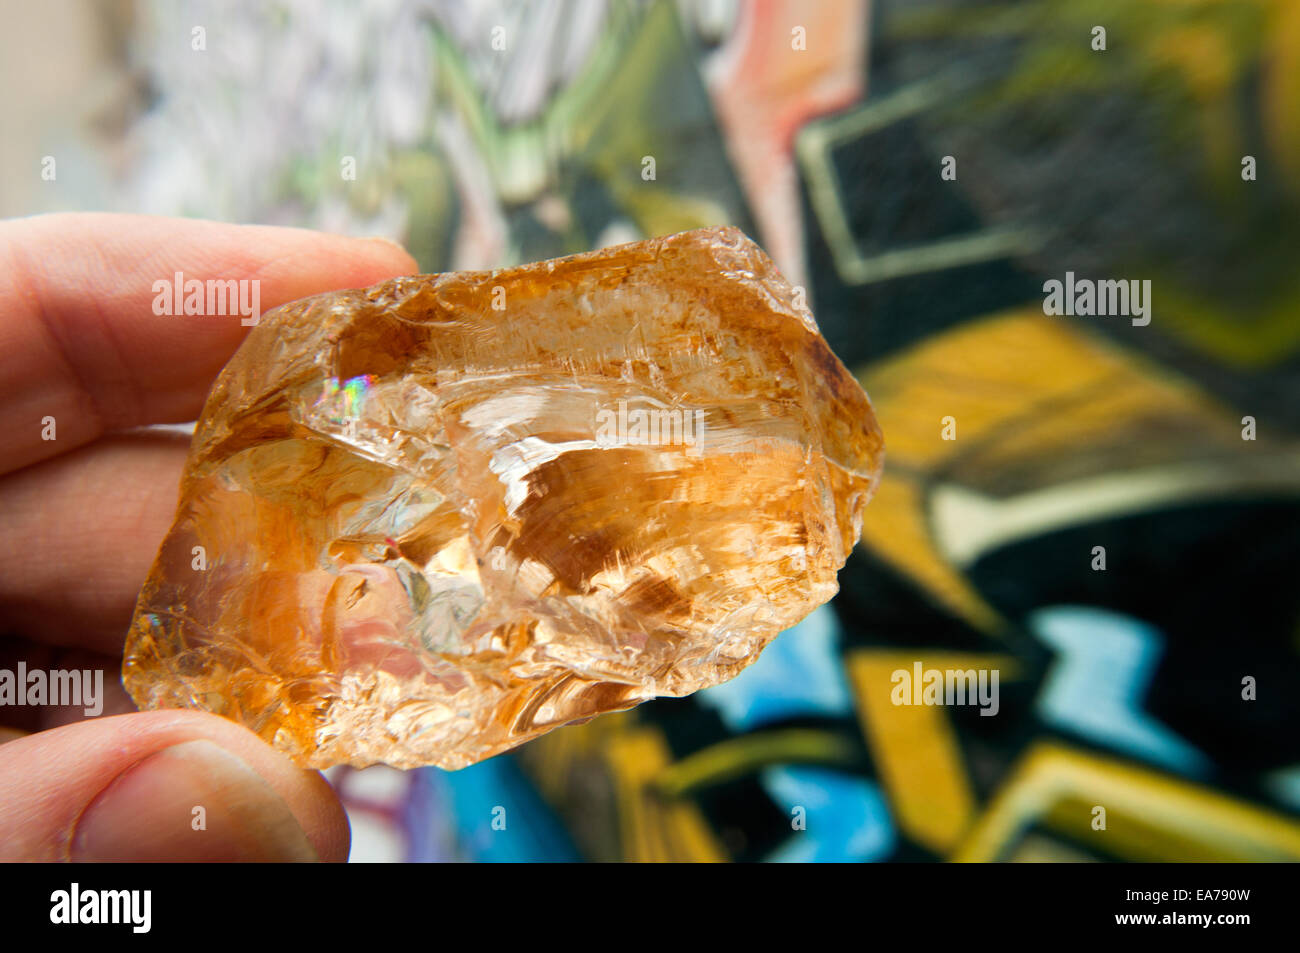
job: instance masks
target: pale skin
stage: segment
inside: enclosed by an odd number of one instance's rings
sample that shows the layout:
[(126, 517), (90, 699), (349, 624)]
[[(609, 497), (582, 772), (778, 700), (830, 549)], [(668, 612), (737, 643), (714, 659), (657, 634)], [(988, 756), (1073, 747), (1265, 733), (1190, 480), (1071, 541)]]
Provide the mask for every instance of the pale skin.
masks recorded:
[[(155, 316), (152, 284), (177, 272), (202, 279), (260, 279), (262, 311), (307, 295), (370, 284), (419, 270), (407, 252), (383, 240), (350, 239), (301, 230), (122, 215), (54, 215), (0, 222), (0, 668), (103, 669), (104, 715), (93, 719), (68, 709), (0, 706), (0, 860), (130, 860), (347, 859), (350, 833), (342, 807), (321, 774), (301, 769), (247, 730), (220, 717), (193, 711), (135, 712), (120, 686), (121, 651), (136, 596), (170, 523), (188, 442), (185, 436), (132, 429), (195, 419), (214, 377), (249, 330), (237, 316)], [(42, 439), (46, 417), (56, 419), (56, 439)]]

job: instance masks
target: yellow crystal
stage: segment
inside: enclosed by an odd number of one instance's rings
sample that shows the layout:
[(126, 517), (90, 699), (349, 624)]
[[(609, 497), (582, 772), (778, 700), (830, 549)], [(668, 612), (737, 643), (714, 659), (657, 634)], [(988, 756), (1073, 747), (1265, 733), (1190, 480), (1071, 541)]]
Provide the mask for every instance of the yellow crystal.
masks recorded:
[(124, 661), (124, 684), (141, 708), (196, 707), (236, 719), (305, 765), (466, 766), (562, 725), (663, 695), (680, 696), (733, 677), (775, 636), (831, 597), (881, 469), (883, 443), (867, 396), (830, 350), (805, 305), (758, 247), (736, 229), (716, 227), (496, 272), (416, 276), (294, 302), (265, 315), (217, 379), (195, 431), (175, 519), (139, 598)]

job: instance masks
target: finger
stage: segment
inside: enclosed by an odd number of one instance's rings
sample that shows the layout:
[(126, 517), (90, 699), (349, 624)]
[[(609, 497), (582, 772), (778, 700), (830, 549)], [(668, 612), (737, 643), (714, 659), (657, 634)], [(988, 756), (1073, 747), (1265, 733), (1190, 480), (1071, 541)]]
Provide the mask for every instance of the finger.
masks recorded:
[(349, 844), (347, 819), (332, 789), (319, 773), (302, 770), (241, 726), (204, 712), (157, 711), (90, 720), (0, 744), (0, 861), (133, 861), (346, 860)]
[(194, 420), (213, 379), (247, 332), (238, 313), (221, 316), (155, 314), (155, 282), (174, 283), (174, 279), (256, 281), (261, 312), (294, 299), (334, 289), (364, 286), (418, 269), (414, 260), (397, 246), (382, 240), (353, 239), (303, 230), (127, 215), (63, 214), (0, 222), (0, 406), (7, 408), (0, 420), (1, 473), (91, 441), (106, 431), (150, 423)]
[(0, 478), (0, 615), (8, 632), (60, 646), (76, 646), (119, 657), (137, 596), (172, 519), (188, 444), (185, 435), (162, 432), (136, 432), (110, 436), (72, 452)]

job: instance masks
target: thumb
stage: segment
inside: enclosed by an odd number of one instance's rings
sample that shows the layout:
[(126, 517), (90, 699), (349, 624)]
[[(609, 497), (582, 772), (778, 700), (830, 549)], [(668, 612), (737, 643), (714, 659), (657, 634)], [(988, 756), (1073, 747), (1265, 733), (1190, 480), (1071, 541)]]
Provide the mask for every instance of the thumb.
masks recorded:
[(329, 785), (319, 773), (303, 770), (239, 725), (210, 714), (167, 709), (89, 720), (0, 743), (0, 861), (344, 861), (349, 849), (348, 819)]

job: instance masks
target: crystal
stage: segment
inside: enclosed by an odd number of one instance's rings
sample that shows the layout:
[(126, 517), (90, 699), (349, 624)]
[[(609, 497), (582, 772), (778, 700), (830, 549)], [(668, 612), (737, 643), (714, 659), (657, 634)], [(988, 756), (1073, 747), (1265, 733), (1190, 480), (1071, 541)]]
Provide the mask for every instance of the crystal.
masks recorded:
[(198, 707), (236, 720), (305, 765), (466, 766), (557, 727), (663, 695), (681, 696), (736, 676), (776, 636), (837, 592), (836, 574), (859, 537), (863, 510), (879, 478), (884, 445), (867, 396), (828, 347), (804, 302), (757, 246), (734, 228), (710, 228), (504, 270), (414, 276), (289, 303), (263, 316), (215, 382), (195, 431), (174, 521), (139, 597), (124, 660), (124, 683), (140, 708)]

